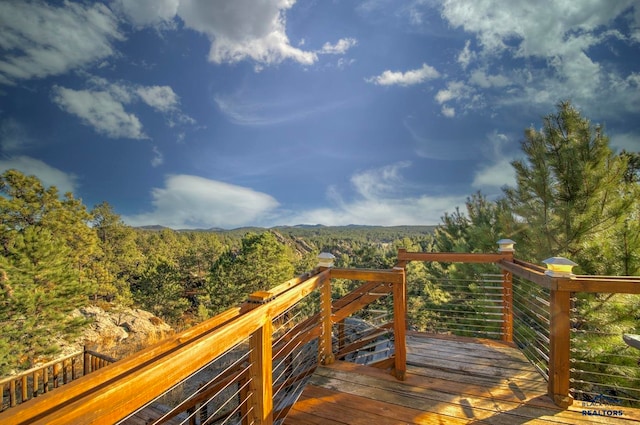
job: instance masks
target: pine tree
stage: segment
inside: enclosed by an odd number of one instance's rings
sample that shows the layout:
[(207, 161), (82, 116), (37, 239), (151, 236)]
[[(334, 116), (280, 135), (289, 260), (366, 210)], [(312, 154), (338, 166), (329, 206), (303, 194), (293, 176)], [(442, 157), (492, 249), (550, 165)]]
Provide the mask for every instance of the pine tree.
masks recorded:
[(144, 259), (136, 244), (136, 235), (134, 230), (122, 222), (120, 216), (116, 214), (106, 201), (94, 207), (91, 213), (93, 218), (92, 227), (98, 237), (102, 254), (95, 266), (100, 267), (100, 271), (97, 275), (97, 285), (95, 297), (99, 297), (107, 301), (115, 300), (118, 304), (126, 305), (131, 303), (130, 281), (140, 274), (140, 268)]
[(184, 313), (190, 306), (189, 302), (184, 296), (184, 288), (181, 281), (181, 277), (178, 269), (165, 261), (161, 260), (154, 264), (149, 264), (146, 269), (132, 287), (132, 291), (135, 302), (145, 309), (166, 320), (177, 323)]
[(249, 233), (243, 237), (241, 249), (237, 252), (229, 251), (223, 253), (213, 266), (209, 278), (207, 290), (211, 304), (210, 309), (215, 313), (245, 300), (248, 295), (258, 290), (266, 290), (293, 277), (293, 253), (289, 247), (279, 242), (273, 232), (265, 232), (261, 234)]
[(54, 237), (48, 230), (30, 226), (19, 232), (7, 247), (6, 255), (0, 257), (0, 272), (3, 277), (0, 311), (0, 347), (8, 345), (9, 349), (4, 364), (0, 364), (0, 368), (19, 363), (25, 367), (30, 367), (40, 358), (58, 352), (58, 340), (74, 336), (84, 323), (84, 319), (72, 317), (71, 312), (76, 308), (86, 304), (88, 300), (87, 287), (80, 282), (78, 270), (70, 266), (69, 260), (72, 256), (70, 250), (63, 241)]
[(629, 211), (630, 202), (618, 192), (626, 170), (626, 163), (610, 149), (608, 138), (599, 126), (594, 126), (568, 102), (560, 102), (556, 113), (545, 116), (541, 130), (530, 128), (526, 129), (522, 147), (527, 159), (511, 162), (516, 171), (517, 187), (507, 188), (505, 192), (515, 220), (526, 227), (519, 236), (519, 253), (527, 255), (530, 260), (538, 262), (551, 256), (562, 255), (579, 262), (587, 240), (611, 229), (622, 220)]

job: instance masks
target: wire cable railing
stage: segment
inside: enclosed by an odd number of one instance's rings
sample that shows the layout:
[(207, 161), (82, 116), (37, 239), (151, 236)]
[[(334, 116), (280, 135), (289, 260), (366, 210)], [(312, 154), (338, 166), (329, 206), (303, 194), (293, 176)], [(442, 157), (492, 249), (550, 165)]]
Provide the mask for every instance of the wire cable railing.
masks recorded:
[(544, 377), (548, 382), (549, 376), (549, 354), (550, 332), (549, 303), (549, 290), (520, 277), (513, 277), (513, 301), (514, 341), (529, 360)]
[(412, 288), (413, 292), (410, 297), (417, 297), (412, 302), (418, 301), (421, 309), (419, 319), (409, 319), (409, 326), (417, 330), (440, 334), (452, 334), (460, 336), (481, 337), (492, 339), (501, 339), (505, 322), (504, 313), (503, 282), (501, 274), (493, 273), (483, 273), (469, 279), (453, 278), (440, 278), (430, 277), (423, 288)]
[(626, 345), (621, 336), (625, 333), (640, 333), (640, 295), (626, 294), (589, 294), (579, 293), (572, 298), (571, 355), (571, 393), (576, 400), (590, 402), (606, 399), (606, 404), (616, 404), (636, 407), (640, 407), (640, 352)]

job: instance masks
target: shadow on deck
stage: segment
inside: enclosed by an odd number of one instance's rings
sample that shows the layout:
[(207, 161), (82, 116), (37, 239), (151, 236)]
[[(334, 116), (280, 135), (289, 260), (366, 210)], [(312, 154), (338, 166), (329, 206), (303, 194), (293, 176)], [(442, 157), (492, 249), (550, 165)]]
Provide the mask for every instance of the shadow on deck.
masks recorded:
[(411, 333), (407, 337), (407, 373), (405, 381), (398, 381), (387, 372), (376, 368), (341, 362), (318, 368), (299, 400), (290, 411), (284, 423), (289, 425), (308, 424), (448, 424), (465, 423), (516, 424), (537, 424), (640, 423), (640, 410), (614, 405), (584, 406), (578, 400), (567, 411), (557, 407), (547, 395), (547, 383), (516, 347), (496, 341)]

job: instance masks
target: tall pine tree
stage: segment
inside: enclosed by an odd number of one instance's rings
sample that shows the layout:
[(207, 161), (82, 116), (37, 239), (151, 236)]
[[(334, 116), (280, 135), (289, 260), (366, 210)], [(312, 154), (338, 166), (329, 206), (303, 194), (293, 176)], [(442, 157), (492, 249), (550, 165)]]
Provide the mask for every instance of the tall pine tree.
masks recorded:
[(583, 265), (583, 271), (590, 272), (586, 261), (581, 261), (588, 240), (603, 235), (619, 224), (629, 212), (631, 201), (621, 193), (620, 186), (627, 168), (624, 160), (610, 150), (608, 138), (599, 126), (594, 126), (568, 102), (560, 102), (556, 112), (545, 117), (541, 131), (531, 128), (526, 129), (522, 147), (527, 159), (511, 162), (516, 172), (517, 187), (504, 190), (516, 223), (522, 226), (518, 239), (519, 253), (536, 262), (555, 255), (566, 256)]

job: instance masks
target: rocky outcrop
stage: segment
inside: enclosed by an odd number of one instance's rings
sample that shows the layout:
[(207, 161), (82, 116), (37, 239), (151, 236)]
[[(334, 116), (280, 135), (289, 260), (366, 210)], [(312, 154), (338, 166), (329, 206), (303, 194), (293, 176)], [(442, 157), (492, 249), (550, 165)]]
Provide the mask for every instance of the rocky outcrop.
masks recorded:
[(74, 316), (87, 318), (90, 322), (79, 337), (72, 343), (67, 345), (63, 351), (81, 351), (83, 346), (88, 346), (93, 350), (117, 358), (121, 358), (163, 339), (172, 334), (173, 330), (169, 325), (149, 312), (144, 310), (127, 308), (114, 308), (107, 311), (101, 307), (93, 306), (87, 306), (74, 311)]

